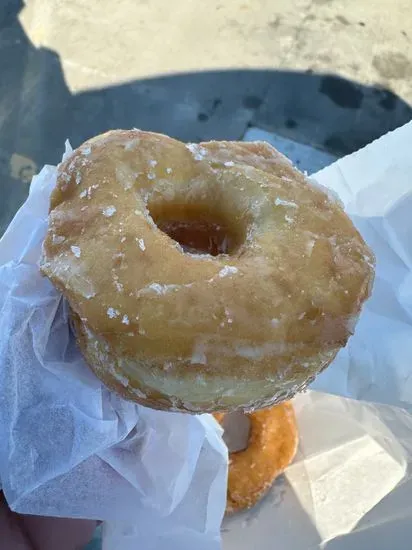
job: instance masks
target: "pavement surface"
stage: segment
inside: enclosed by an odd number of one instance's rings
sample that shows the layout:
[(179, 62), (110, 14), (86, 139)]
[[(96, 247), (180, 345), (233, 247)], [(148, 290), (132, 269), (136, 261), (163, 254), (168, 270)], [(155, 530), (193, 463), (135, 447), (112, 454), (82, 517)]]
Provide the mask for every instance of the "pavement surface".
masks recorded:
[(412, 12), (409, 0), (259, 0), (175, 0), (172, 11), (162, 0), (101, 0), (94, 2), (83, 0), (0, 0), (0, 235), (27, 194), (30, 178), (44, 163), (58, 163), (66, 137), (76, 146), (89, 137), (110, 128), (138, 127), (163, 132), (187, 141), (214, 139), (242, 139), (250, 126), (339, 156), (354, 150), (412, 118)]
[(165, 9), (164, 0), (119, 0), (115, 6), (108, 0), (98, 2), (47, 0), (3, 0), (0, 10), (0, 232), (26, 195), (31, 175), (44, 164), (58, 162), (66, 137), (76, 146), (88, 137), (110, 128), (135, 126), (167, 133), (184, 140), (242, 139), (250, 126), (338, 155), (350, 152), (412, 118), (412, 31), (412, 19), (408, 0), (370, 0), (356, 3), (351, 0), (227, 0), (210, 0), (206, 3), (178, 0), (173, 10)]

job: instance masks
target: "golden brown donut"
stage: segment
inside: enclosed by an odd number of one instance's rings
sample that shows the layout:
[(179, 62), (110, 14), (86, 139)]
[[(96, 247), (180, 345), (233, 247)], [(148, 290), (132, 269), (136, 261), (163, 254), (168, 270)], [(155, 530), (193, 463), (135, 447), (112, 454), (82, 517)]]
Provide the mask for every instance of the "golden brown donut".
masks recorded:
[[(294, 459), (298, 444), (298, 432), (294, 412), (291, 403), (286, 402), (276, 406), (247, 414), (251, 424), (247, 449), (229, 454), (229, 464), (226, 513), (231, 513), (254, 506), (267, 492), (275, 480), (287, 467)], [(221, 425), (225, 415), (220, 413), (213, 414)]]
[(135, 130), (109, 132), (87, 141), (59, 166), (57, 183), (51, 197), (49, 225), (40, 269), (69, 300), (79, 343), (88, 364), (105, 384), (128, 399), (159, 409), (194, 412), (262, 408), (289, 398), (308, 385), (346, 343), (371, 288), (373, 273), (373, 256), (339, 203), (293, 168), (288, 160), (267, 143), (215, 142), (188, 145), (162, 135)]

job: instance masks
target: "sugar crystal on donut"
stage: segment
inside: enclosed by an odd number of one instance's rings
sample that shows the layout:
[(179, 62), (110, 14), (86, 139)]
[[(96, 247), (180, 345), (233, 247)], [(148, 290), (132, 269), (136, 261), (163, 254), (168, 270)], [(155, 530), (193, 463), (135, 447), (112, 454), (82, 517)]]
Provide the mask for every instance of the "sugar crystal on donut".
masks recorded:
[(44, 244), (41, 269), (68, 301), (78, 344), (90, 368), (110, 388), (126, 398), (155, 408), (196, 413), (220, 410), (253, 410), (284, 401), (303, 389), (331, 362), (339, 350), (345, 346), (373, 283), (374, 257), (340, 204), (321, 187), (313, 184), (274, 148), (264, 142), (211, 142), (188, 145), (166, 136), (135, 130), (114, 130), (89, 140), (59, 165), (57, 183), (51, 197), (49, 228)]

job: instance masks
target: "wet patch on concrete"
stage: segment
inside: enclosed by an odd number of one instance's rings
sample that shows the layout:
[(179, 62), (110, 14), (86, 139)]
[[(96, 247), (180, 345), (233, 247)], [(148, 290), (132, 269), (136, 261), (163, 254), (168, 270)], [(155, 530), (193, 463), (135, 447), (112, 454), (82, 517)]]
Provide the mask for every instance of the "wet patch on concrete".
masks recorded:
[(327, 96), (337, 105), (344, 108), (354, 109), (358, 109), (362, 106), (363, 94), (356, 85), (349, 82), (338, 77), (332, 76), (327, 76), (322, 78), (321, 84), (319, 89), (320, 93), (324, 94)]

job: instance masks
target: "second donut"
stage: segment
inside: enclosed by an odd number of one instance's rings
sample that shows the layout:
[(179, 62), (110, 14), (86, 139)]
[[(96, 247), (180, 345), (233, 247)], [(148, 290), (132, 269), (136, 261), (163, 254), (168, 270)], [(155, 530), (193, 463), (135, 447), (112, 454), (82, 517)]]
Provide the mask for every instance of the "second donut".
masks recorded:
[[(229, 453), (229, 465), (226, 512), (228, 514), (252, 507), (266, 494), (277, 477), (281, 474), (294, 459), (298, 444), (298, 431), (294, 411), (290, 401), (267, 409), (261, 410), (247, 414), (250, 424), (250, 428), (247, 448), (241, 451)], [(213, 415), (219, 423), (223, 426), (225, 413), (217, 413)]]

